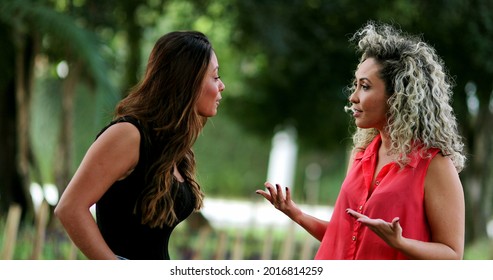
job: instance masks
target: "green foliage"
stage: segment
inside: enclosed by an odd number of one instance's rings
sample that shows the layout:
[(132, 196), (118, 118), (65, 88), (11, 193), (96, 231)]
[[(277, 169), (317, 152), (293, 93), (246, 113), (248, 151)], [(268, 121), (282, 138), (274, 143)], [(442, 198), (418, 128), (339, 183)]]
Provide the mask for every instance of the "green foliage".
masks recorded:
[[(60, 229), (50, 229), (45, 232), (45, 238), (43, 242), (43, 246), (41, 251), (40, 260), (58, 260), (77, 259), (82, 260), (87, 259), (72, 243), (68, 238), (65, 232)], [(29, 223), (23, 223), (19, 229), (17, 235), (13, 259), (16, 260), (28, 260), (32, 259), (34, 241), (36, 237), (36, 231), (34, 226)], [(4, 232), (6, 222), (4, 217), (0, 217), (0, 258), (2, 252), (5, 239)]]
[(31, 141), (34, 156), (38, 163), (39, 174), (36, 179), (41, 182), (55, 182), (53, 166), (55, 166), (57, 150), (56, 150), (60, 132), (61, 104), (59, 82), (51, 79), (47, 79), (39, 81), (39, 91), (34, 94), (31, 106)]
[[(45, 35), (43, 39), (43, 45), (50, 58), (60, 59), (60, 54), (67, 55), (67, 50), (78, 56), (81, 60), (85, 62), (88, 69), (88, 74), (91, 75), (96, 84), (106, 91), (111, 91), (113, 87), (109, 84), (107, 79), (105, 79), (106, 67), (104, 60), (99, 54), (99, 43), (94, 33), (88, 31), (78, 26), (71, 17), (55, 11), (48, 6), (43, 5), (36, 2), (24, 0), (5, 0), (0, 5), (0, 20), (5, 21), (19, 31)], [(19, 37), (19, 34), (14, 35)], [(19, 39), (14, 37), (14, 40)]]
[[(443, 57), (457, 84), (454, 101), (461, 123), (467, 128), (468, 116), (464, 86), (470, 80), (478, 84), (481, 106), (488, 106), (491, 94), (493, 69), (491, 60), (483, 58), (493, 56), (493, 2), (482, 0), (466, 1), (462, 0), (444, 1), (360, 1), (356, 3), (352, 1), (284, 1), (282, 6), (275, 1), (244, 0), (234, 2), (238, 10), (232, 45), (243, 52), (243, 75), (244, 85), (234, 97), (231, 113), (238, 123), (255, 133), (269, 137), (274, 127), (287, 123), (294, 124), (299, 131), (301, 142), (311, 149), (331, 150), (340, 146), (340, 140), (348, 135), (347, 127), (349, 120), (342, 110), (347, 98), (344, 88), (351, 81), (357, 58), (347, 39), (368, 20), (382, 21), (394, 24), (412, 34), (422, 34), (425, 40), (436, 47), (439, 55)], [(255, 10), (255, 16), (250, 15)]]
[(469, 260), (492, 260), (493, 258), (493, 240), (488, 238), (483, 238), (483, 239), (475, 241), (466, 248), (464, 255), (464, 259)]
[(269, 154), (270, 144), (268, 141), (261, 141), (239, 129), (227, 116), (219, 112), (219, 115), (209, 120), (202, 134), (199, 138), (194, 148), (197, 160), (198, 178), (202, 184), (206, 195), (230, 197), (249, 197), (253, 195), (256, 189), (261, 188), (265, 180)]
[[(346, 149), (339, 144), (347, 135), (347, 127), (350, 119), (344, 112), (343, 108), (347, 103), (348, 94), (344, 90), (351, 81), (357, 58), (348, 42), (348, 34), (357, 30), (366, 19), (365, 13), (376, 8), (377, 1), (359, 1), (365, 9), (358, 10), (358, 14), (350, 8), (355, 4), (347, 1), (288, 1), (282, 5), (272, 1), (237, 1), (238, 16), (236, 29), (239, 30), (233, 40), (233, 45), (245, 51), (243, 61), (256, 71), (245, 70), (244, 83), (241, 94), (235, 97), (231, 113), (237, 121), (248, 129), (265, 137), (269, 137), (277, 125), (293, 124), (297, 129), (301, 144), (308, 150), (327, 150), (331, 148)], [(250, 16), (251, 10), (255, 10), (256, 17)]]
[[(57, 144), (60, 138), (61, 114), (62, 79), (46, 74), (40, 76), (43, 78), (38, 81), (31, 105), (31, 138), (33, 149), (33, 153), (39, 168), (39, 175), (35, 179), (43, 183), (55, 183), (54, 173), (60, 156)], [(91, 89), (83, 86), (79, 86), (75, 94), (74, 119), (74, 134), (71, 147), (73, 149), (74, 155), (69, 168), (73, 173), (80, 163), (88, 148), (95, 138), (100, 129), (111, 119), (113, 107), (117, 100), (113, 95), (101, 93), (96, 95)]]

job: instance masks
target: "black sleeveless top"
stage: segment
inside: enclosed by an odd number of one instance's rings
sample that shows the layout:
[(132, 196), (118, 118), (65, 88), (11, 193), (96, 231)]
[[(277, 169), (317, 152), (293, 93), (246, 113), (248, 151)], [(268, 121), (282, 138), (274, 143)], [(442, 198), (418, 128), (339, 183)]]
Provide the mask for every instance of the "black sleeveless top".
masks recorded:
[(141, 223), (140, 207), (136, 207), (142, 197), (142, 191), (147, 187), (146, 175), (157, 155), (160, 155), (159, 145), (152, 141), (152, 137), (140, 123), (137, 119), (130, 117), (123, 117), (113, 121), (100, 132), (97, 137), (113, 124), (121, 122), (129, 122), (138, 128), (141, 136), (139, 161), (132, 173), (123, 180), (115, 182), (96, 204), (96, 220), (104, 239), (115, 254), (128, 259), (142, 259), (146, 260), (157, 259), (170, 259), (168, 248), (169, 238), (175, 226), (191, 214), (195, 205), (195, 197), (188, 183), (176, 181), (172, 188), (175, 193), (175, 212), (180, 221), (171, 227), (167, 226), (152, 228)]

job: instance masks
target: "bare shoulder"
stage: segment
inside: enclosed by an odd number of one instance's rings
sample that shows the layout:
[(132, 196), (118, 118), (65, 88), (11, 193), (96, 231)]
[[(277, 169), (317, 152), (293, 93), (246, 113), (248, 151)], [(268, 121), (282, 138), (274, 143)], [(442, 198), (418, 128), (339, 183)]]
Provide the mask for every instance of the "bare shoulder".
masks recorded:
[(117, 123), (111, 126), (104, 131), (98, 138), (98, 140), (100, 139), (104, 142), (109, 142), (114, 144), (121, 143), (127, 145), (137, 144), (137, 147), (140, 142), (140, 133), (137, 127), (130, 123), (126, 122), (120, 122), (122, 123)]
[(458, 174), (454, 166), (452, 161), (449, 157), (445, 156), (444, 156), (440, 153), (438, 153), (431, 161), (429, 166), (428, 169), (428, 174), (433, 175), (439, 175), (445, 173), (450, 175), (451, 174)]
[(111, 162), (120, 164), (132, 168), (137, 162), (139, 158), (140, 146), (140, 133), (137, 127), (130, 123), (126, 122), (121, 122), (113, 125), (106, 129), (97, 139), (90, 148), (89, 153), (95, 155), (97, 155), (100, 161), (105, 159)]
[(105, 132), (102, 133), (102, 135), (106, 134), (117, 135), (117, 134), (124, 135), (127, 137), (136, 138), (140, 138), (140, 133), (137, 127), (131, 123), (129, 122), (119, 122), (107, 128)]
[(461, 184), (458, 173), (452, 161), (448, 156), (444, 156), (439, 152), (431, 161), (429, 166), (427, 172), (425, 180), (425, 188), (427, 191), (431, 191), (430, 187), (435, 191), (441, 191), (439, 190), (461, 187)]

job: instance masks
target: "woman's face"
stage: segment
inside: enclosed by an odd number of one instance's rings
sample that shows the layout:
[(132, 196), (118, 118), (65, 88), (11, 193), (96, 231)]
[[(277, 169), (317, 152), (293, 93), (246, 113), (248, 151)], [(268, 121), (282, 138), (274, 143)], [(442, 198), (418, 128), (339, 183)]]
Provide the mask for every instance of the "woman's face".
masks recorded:
[(384, 82), (379, 75), (381, 66), (379, 64), (374, 58), (368, 58), (359, 65), (355, 74), (355, 82), (354, 80), (355, 89), (348, 100), (352, 103), (352, 109), (355, 120), (356, 126), (360, 128), (375, 128), (382, 132), (387, 122), (386, 114), (388, 110), (387, 102), (388, 98), (386, 91)]
[(221, 93), (224, 90), (225, 86), (221, 80), (218, 72), (219, 70), (219, 66), (217, 58), (213, 51), (210, 60), (209, 66), (202, 82), (202, 87), (200, 95), (198, 100), (196, 104), (196, 107), (198, 114), (204, 117), (211, 117), (217, 115), (217, 108), (222, 98)]

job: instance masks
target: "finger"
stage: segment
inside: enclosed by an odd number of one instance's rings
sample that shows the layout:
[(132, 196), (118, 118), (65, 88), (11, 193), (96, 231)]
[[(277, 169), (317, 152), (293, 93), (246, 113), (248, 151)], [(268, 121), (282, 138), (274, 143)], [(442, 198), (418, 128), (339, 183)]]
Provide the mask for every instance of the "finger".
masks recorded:
[(398, 217), (397, 217), (393, 219), (391, 225), (392, 229), (395, 230), (399, 228), (400, 226), (399, 222), (400, 218)]
[(286, 192), (286, 201), (291, 201), (291, 193), (289, 188), (287, 187), (285, 188)]
[(271, 196), (270, 194), (262, 190), (257, 190), (256, 193), (263, 196), (265, 198), (270, 201), (272, 197)]
[(270, 188), (268, 187), (273, 188), (275, 187), (269, 182), (265, 182), (264, 185), (266, 188)]
[(365, 218), (366, 216), (358, 212), (353, 210), (354, 209), (347, 208), (346, 210), (346, 214), (347, 213), (352, 216), (356, 218)]
[(389, 234), (396, 231), (392, 223), (387, 222), (381, 219), (376, 219), (362, 218), (357, 220), (368, 227), (374, 232), (378, 235), (383, 238), (385, 238), (385, 235)]
[(268, 193), (264, 191), (260, 190), (257, 190), (256, 193), (264, 197), (264, 199), (266, 199), (270, 204), (274, 205), (274, 202), (272, 196)]
[(273, 185), (269, 183), (266, 183), (265, 186), (269, 192), (272, 198), (273, 198), (277, 197), (277, 193)]
[(284, 198), (283, 191), (282, 193), (281, 186), (278, 184), (276, 184), (277, 198), (277, 199), (280, 203), (283, 202)]

